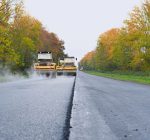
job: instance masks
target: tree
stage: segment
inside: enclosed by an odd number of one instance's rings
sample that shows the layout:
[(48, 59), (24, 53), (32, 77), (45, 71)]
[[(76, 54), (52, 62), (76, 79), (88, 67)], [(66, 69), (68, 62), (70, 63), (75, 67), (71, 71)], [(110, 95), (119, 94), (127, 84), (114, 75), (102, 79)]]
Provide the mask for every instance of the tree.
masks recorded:
[[(128, 71), (126, 70), (141, 71), (149, 71), (150, 69), (150, 0), (146, 0), (143, 4), (142, 7), (135, 7), (131, 13), (130, 12), (130, 17), (126, 20), (124, 22), (124, 27), (123, 27), (119, 29), (111, 29), (100, 35), (99, 39), (98, 37), (97, 47), (95, 51), (95, 55), (91, 56), (93, 57), (89, 59), (86, 57), (84, 57), (81, 62), (87, 68), (91, 68), (95, 62), (94, 67), (97, 70), (102, 70), (106, 71), (117, 70)], [(86, 56), (90, 55), (88, 53)]]
[(64, 48), (65, 50), (64, 45), (64, 41), (60, 40), (55, 33), (50, 33), (43, 28), (42, 28), (40, 36), (40, 40), (41, 42), (39, 47), (39, 51), (47, 51), (52, 52), (53, 56), (54, 63), (55, 62), (57, 63), (59, 59), (60, 58), (61, 58), (65, 55), (64, 52)]
[[(150, 33), (150, 1), (148, 0), (146, 0), (141, 8), (137, 7), (136, 6), (132, 12), (131, 11), (130, 17), (129, 19), (125, 21), (127, 32), (128, 30), (128, 35), (130, 40), (128, 41), (132, 41), (133, 53), (133, 59), (131, 63), (132, 68), (135, 70), (148, 70), (150, 66), (150, 61), (149, 57), (150, 53), (150, 39), (149, 41)], [(144, 53), (140, 50), (143, 48), (145, 48), (145, 52)]]
[(92, 52), (88, 52), (83, 58), (80, 62), (80, 66), (81, 66), (86, 70), (94, 70), (95, 69), (94, 62), (95, 51), (90, 51)]
[(32, 64), (34, 59), (37, 52), (37, 47), (40, 41), (39, 36), (40, 38), (40, 33), (42, 26), (40, 22), (32, 17), (27, 15), (23, 15), (21, 16), (16, 16), (16, 17), (12, 25), (11, 24), (12, 42), (12, 46), (13, 46), (15, 51), (19, 56), (20, 60), (18, 64), (12, 67), (13, 70), (23, 70), (23, 71), (30, 68)]
[(114, 63), (113, 62), (113, 56), (116, 43), (118, 37), (120, 33), (120, 30), (116, 28), (112, 29), (106, 32), (101, 35), (100, 36), (98, 40), (98, 44), (96, 50), (96, 60), (98, 65), (99, 65), (98, 69), (106, 70), (107, 69), (113, 70), (116, 67)]
[(34, 60), (36, 60), (38, 50), (39, 51), (49, 51), (53, 53), (54, 62), (58, 62), (59, 58), (64, 56), (64, 41), (60, 40), (55, 33), (50, 33), (44, 29), (44, 28), (41, 22), (40, 22), (36, 19), (25, 13), (24, 9), (24, 5), (22, 1), (8, 0), (2, 0), (0, 3), (0, 65), (4, 65), (2, 66), (8, 68), (12, 71), (22, 71), (20, 72), (26, 71), (26, 70), (31, 68), (32, 65)]
[(12, 36), (10, 32), (10, 24), (9, 24), (12, 14), (13, 16), (13, 12), (12, 3), (14, 1), (6, 0), (2, 0), (0, 4), (0, 64), (4, 67), (11, 64), (18, 63), (18, 59), (19, 59), (17, 55), (11, 45), (12, 42), (11, 38)]
[(3, 26), (1, 25), (5, 26), (8, 24), (8, 20), (9, 21), (11, 16), (13, 12), (12, 13), (11, 2), (10, 0), (1, 0), (0, 5), (0, 25)]

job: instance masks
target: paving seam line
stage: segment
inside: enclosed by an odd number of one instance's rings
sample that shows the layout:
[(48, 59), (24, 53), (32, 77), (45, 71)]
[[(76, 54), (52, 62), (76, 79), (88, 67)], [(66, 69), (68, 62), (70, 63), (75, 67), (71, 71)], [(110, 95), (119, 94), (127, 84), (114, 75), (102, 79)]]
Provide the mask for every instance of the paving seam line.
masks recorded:
[(73, 84), (72, 91), (70, 98), (69, 104), (68, 104), (66, 116), (65, 125), (63, 129), (63, 136), (62, 140), (69, 140), (70, 132), (71, 124), (70, 124), (72, 113), (73, 101), (74, 97), (74, 93), (76, 81), (76, 76)]

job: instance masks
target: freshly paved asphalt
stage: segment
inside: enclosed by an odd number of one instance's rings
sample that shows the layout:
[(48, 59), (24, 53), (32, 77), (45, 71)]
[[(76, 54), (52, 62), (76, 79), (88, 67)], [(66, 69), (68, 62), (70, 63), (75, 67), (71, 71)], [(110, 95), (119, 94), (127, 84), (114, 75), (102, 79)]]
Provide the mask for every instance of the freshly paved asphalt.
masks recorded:
[[(89, 75), (79, 71), (76, 80), (71, 118), (70, 140), (150, 140), (150, 86), (128, 82), (114, 80), (106, 78)], [(64, 130), (66, 123), (67, 113), (70, 102), (70, 98), (72, 94), (72, 89), (74, 81), (74, 77), (58, 77), (54, 79), (40, 77), (35, 78), (0, 84), (0, 140), (62, 140), (64, 137)]]
[(66, 117), (68, 105), (70, 101), (70, 97), (72, 93), (72, 89), (74, 81), (74, 77), (58, 77), (55, 79), (44, 78), (40, 77), (42, 78), (37, 78), (13, 82), (5, 83), (0, 84), (0, 140), (60, 140), (63, 138), (63, 134), (65, 126)]
[(76, 81), (72, 113), (71, 125), (72, 127), (71, 129), (70, 140), (150, 140), (150, 86), (128, 82), (114, 80), (106, 78), (94, 76), (80, 72), (79, 71)]

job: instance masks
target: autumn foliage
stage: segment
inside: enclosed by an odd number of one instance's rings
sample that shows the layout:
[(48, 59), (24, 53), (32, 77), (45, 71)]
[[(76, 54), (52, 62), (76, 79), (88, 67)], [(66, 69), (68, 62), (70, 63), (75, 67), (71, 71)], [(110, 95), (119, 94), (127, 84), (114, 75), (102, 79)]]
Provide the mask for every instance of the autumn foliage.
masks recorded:
[(149, 71), (150, 69), (150, 1), (146, 0), (143, 4), (142, 7), (135, 7), (133, 10), (130, 14), (130, 18), (124, 21), (124, 26), (121, 28), (115, 28), (108, 31), (100, 35), (98, 39), (97, 46), (95, 50), (89, 53), (81, 60), (80, 64), (84, 69), (89, 70), (97, 70), (110, 71), (114, 70), (137, 71)]
[(36, 61), (38, 51), (48, 51), (53, 53), (54, 62), (58, 63), (57, 62), (59, 58), (64, 56), (64, 42), (60, 39), (59, 39), (55, 33), (51, 33), (46, 30), (43, 26), (41, 22), (27, 14), (24, 10), (24, 7), (23, 2), (14, 0), (4, 0), (0, 1), (0, 68), (5, 67), (9, 68), (12, 72), (19, 71), (24, 71), (31, 68), (32, 65), (34, 61)]

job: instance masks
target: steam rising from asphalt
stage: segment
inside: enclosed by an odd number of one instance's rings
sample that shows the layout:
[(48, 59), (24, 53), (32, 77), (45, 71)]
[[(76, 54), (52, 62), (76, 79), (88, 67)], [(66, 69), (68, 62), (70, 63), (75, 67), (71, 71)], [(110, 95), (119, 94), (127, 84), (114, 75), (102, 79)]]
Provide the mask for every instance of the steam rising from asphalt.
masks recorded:
[(30, 71), (26, 72), (26, 74), (25, 75), (20, 73), (16, 73), (16, 74), (11, 73), (8, 69), (0, 69), (0, 83), (5, 82), (18, 81), (30, 79), (35, 80), (41, 79), (45, 78), (43, 79), (48, 78), (56, 78), (56, 75), (51, 75), (53, 74), (47, 75), (45, 74), (41, 75), (33, 71)]
[(30, 70), (23, 74), (24, 73), (15, 73), (15, 74), (11, 72), (6, 68), (1, 68), (0, 66), (0, 84), (2, 82), (6, 82), (15, 81), (29, 79), (35, 79), (40, 77), (40, 76), (36, 74), (38, 73), (36, 73), (32, 70)]
[(58, 75), (54, 72), (53, 72), (46, 74), (40, 74), (34, 71), (35, 70), (30, 70), (25, 73), (27, 74), (18, 73), (14, 74), (9, 71), (9, 70), (5, 68), (6, 69), (2, 68), (4, 69), (0, 69), (0, 83), (5, 82), (17, 81), (28, 80), (26, 79), (30, 80), (28, 79), (32, 80), (47, 79), (52, 79), (58, 77), (56, 78), (61, 77), (67, 77), (65, 76), (69, 77), (66, 75)]
[(11, 73), (8, 69), (0, 69), (0, 82), (6, 82), (15, 81), (23, 79), (26, 79), (27, 77), (23, 75), (18, 73), (16, 74)]

